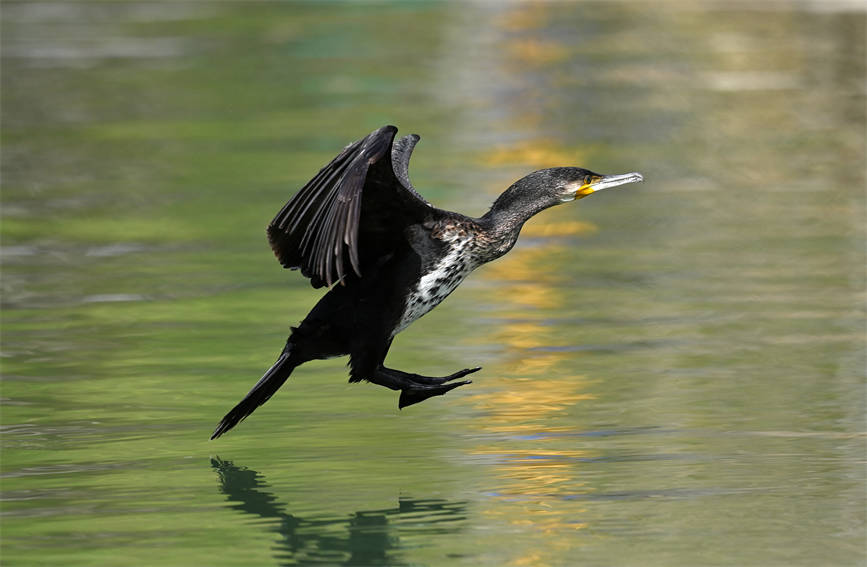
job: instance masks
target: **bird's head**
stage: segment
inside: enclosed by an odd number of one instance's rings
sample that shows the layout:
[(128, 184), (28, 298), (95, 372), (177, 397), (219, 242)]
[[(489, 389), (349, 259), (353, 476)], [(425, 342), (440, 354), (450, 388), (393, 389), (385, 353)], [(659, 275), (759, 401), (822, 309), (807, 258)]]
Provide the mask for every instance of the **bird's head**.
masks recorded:
[(602, 175), (582, 168), (572, 167), (556, 167), (533, 172), (516, 182), (500, 196), (494, 204), (491, 212), (505, 213), (509, 216), (520, 217), (524, 220), (546, 208), (559, 204), (583, 198), (595, 192), (620, 185), (643, 181), (643, 176), (636, 172), (614, 175)]
[(531, 184), (536, 185), (552, 201), (557, 201), (552, 204), (572, 201), (583, 198), (600, 190), (625, 184), (643, 181), (643, 176), (636, 172), (613, 175), (602, 175), (582, 168), (572, 167), (559, 167), (536, 171), (523, 179), (532, 180)]

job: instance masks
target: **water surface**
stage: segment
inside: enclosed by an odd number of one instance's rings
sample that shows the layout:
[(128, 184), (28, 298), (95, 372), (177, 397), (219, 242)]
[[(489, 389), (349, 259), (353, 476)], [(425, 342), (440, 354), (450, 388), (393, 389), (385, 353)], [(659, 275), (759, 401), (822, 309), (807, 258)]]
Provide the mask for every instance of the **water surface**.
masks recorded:
[[(3, 7), (2, 418), (3, 564), (124, 565), (857, 565), (865, 555), (865, 16), (855, 5), (824, 2), (770, 5), (606, 3), (303, 4), (6, 2)], [(530, 170), (555, 165), (580, 165), (602, 172), (642, 171), (648, 181), (545, 212), (529, 224), (513, 252), (472, 275), (446, 302), (399, 336), (388, 359), (391, 366), (433, 375), (481, 364), (472, 385), (399, 412), (395, 393), (368, 384), (348, 385), (343, 359), (304, 365), (275, 398), (223, 439), (207, 442), (212, 427), (274, 360), (287, 333), (320, 295), (296, 274), (281, 270), (266, 247), (263, 228), (286, 199), (347, 143), (386, 122), (423, 136), (413, 161), (413, 183), (436, 205), (480, 216), (500, 191)]]

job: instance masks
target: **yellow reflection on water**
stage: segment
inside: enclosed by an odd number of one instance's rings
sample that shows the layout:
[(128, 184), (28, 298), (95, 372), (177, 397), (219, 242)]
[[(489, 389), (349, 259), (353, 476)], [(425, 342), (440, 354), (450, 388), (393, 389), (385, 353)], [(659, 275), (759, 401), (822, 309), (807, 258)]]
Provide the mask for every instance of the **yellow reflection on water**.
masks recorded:
[(536, 285), (545, 278), (556, 277), (555, 273), (550, 270), (540, 270), (540, 263), (546, 261), (557, 247), (554, 243), (549, 241), (538, 247), (517, 247), (504, 257), (487, 265), (479, 272), (480, 276), (494, 283), (526, 281)]
[[(487, 266), (476, 276), (486, 279), (485, 288), (495, 290), (497, 310), (493, 315), (496, 321), (485, 335), (485, 341), (501, 349), (501, 355), (486, 368), (488, 376), (496, 376), (488, 390), (468, 398), (483, 418), (474, 421), (481, 430), (466, 455), (492, 468), (490, 498), (481, 504), (481, 513), (508, 532), (533, 535), (528, 542), (505, 551), (501, 564), (519, 566), (551, 565), (553, 557), (565, 557), (576, 542), (570, 535), (588, 528), (587, 512), (576, 497), (590, 491), (582, 474), (582, 463), (592, 457), (576, 432), (583, 431), (583, 424), (576, 421), (576, 406), (594, 398), (586, 377), (571, 370), (574, 353), (557, 347), (571, 345), (575, 338), (562, 334), (569, 327), (556, 322), (565, 300), (563, 276), (557, 265), (569, 256), (565, 239), (596, 232), (597, 226), (576, 219), (574, 209), (568, 217), (550, 213), (532, 219), (522, 230), (521, 243), (505, 257)], [(543, 73), (568, 56), (571, 48), (539, 33), (554, 14), (545, 3), (518, 4), (506, 10), (495, 23), (504, 33), (502, 58), (498, 59), (505, 76), (514, 77), (521, 94), (502, 106), (507, 112), (499, 126), (522, 136), (477, 155), (481, 165), (524, 171), (585, 163), (587, 156), (552, 136), (545, 126), (545, 110), (541, 105), (527, 103), (545, 99), (539, 81), (527, 79), (529, 73)]]
[(561, 61), (569, 56), (569, 51), (564, 45), (548, 40), (542, 40), (535, 38), (528, 38), (511, 42), (507, 46), (509, 53), (516, 63), (522, 65), (530, 64), (531, 65), (549, 64)]
[(580, 378), (572, 377), (568, 379), (532, 377), (509, 380), (508, 389), (478, 395), (474, 400), (476, 407), (486, 413), (484, 429), (491, 431), (512, 431), (521, 423), (529, 423), (531, 427), (535, 427), (541, 432), (552, 432), (551, 428), (545, 426), (545, 418), (550, 418), (555, 414), (561, 412), (577, 402), (595, 398), (592, 394), (580, 391), (584, 383)]
[(535, 138), (521, 141), (514, 144), (497, 146), (481, 155), (480, 161), (484, 164), (492, 166), (523, 164), (536, 169), (561, 166), (577, 163), (580, 157), (576, 152), (565, 149), (553, 139)]
[(566, 490), (574, 491), (583, 484), (574, 479), (574, 463), (579, 459), (587, 457), (585, 451), (577, 449), (556, 449), (552, 448), (528, 449), (514, 448), (505, 453), (500, 447), (482, 447), (475, 451), (473, 455), (499, 459), (498, 471), (503, 483), (497, 492), (499, 499), (505, 502), (524, 502), (528, 501), (539, 502), (540, 498), (550, 497)]
[(549, 11), (546, 5), (541, 3), (521, 5), (507, 11), (502, 15), (494, 20), (494, 25), (502, 29), (512, 32), (517, 32), (525, 30), (532, 30), (545, 27), (549, 21)]
[(594, 223), (571, 220), (548, 223), (539, 221), (535, 222), (529, 221), (522, 230), (522, 235), (526, 237), (561, 237), (585, 234), (591, 234), (597, 231), (598, 227)]

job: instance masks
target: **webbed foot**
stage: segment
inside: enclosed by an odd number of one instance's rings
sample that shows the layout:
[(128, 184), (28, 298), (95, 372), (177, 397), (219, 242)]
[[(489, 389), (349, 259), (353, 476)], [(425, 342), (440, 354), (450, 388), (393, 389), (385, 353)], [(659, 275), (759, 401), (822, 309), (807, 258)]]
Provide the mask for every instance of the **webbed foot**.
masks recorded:
[(380, 366), (369, 379), (373, 383), (395, 390), (400, 390), (399, 407), (400, 409), (423, 401), (431, 397), (442, 395), (455, 388), (472, 382), (468, 380), (457, 382), (453, 381), (478, 371), (481, 367), (470, 368), (461, 370), (447, 376), (439, 377), (430, 377), (401, 371)]
[[(463, 385), (473, 383), (469, 380), (464, 381), (438, 384), (425, 384), (417, 383), (412, 385), (408, 385), (401, 390), (401, 394), (399, 400), (399, 409), (421, 402), (431, 397), (442, 395), (453, 389)], [(464, 370), (445, 378), (452, 380), (466, 375), (477, 370), (479, 368)]]

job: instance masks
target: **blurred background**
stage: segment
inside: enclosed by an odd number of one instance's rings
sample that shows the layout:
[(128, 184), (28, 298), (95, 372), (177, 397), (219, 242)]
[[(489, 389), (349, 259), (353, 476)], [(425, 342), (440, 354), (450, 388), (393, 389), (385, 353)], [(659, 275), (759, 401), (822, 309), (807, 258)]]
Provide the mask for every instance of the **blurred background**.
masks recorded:
[[(464, 3), (2, 2), (2, 16), (2, 557), (7, 565), (575, 565), (853, 565), (865, 563), (865, 11), (862, 2), (484, 2)], [(367, 384), (348, 385), (342, 358), (303, 366), (269, 403), (224, 438), (208, 443), (209, 432), (277, 356), (288, 331), (320, 297), (298, 274), (280, 269), (267, 246), (263, 228), (287, 199), (345, 145), (387, 122), (422, 137), (411, 166), (414, 185), (435, 205), (477, 216), (513, 181), (536, 168), (572, 164), (605, 173), (642, 172), (647, 180), (538, 215), (510, 254), (474, 273), (446, 302), (396, 338), (389, 366), (434, 375), (481, 364), (472, 385), (399, 412), (396, 393)]]

